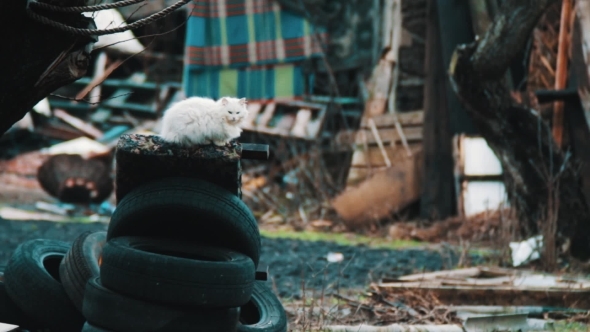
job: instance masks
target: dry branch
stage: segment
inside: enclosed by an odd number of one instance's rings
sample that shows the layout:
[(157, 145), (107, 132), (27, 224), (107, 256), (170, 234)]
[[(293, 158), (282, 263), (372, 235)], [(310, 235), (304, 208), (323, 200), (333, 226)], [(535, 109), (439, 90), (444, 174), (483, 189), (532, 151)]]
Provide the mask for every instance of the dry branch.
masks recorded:
[(548, 183), (552, 183), (554, 179), (559, 179), (559, 233), (571, 240), (570, 253), (575, 257), (585, 259), (590, 257), (590, 242), (587, 238), (590, 233), (590, 211), (583, 198), (578, 175), (573, 164), (557, 146), (552, 137), (550, 128), (542, 121), (537, 112), (516, 103), (510, 96), (510, 92), (502, 78), (512, 60), (525, 45), (539, 19), (544, 11), (557, 0), (520, 0), (505, 2), (494, 22), (482, 39), (466, 45), (459, 45), (452, 57), (449, 70), (451, 85), (461, 101), (468, 111), (479, 131), (501, 162), (504, 170), (507, 193), (523, 225), (531, 233), (538, 233), (539, 227), (538, 222), (546, 215)]

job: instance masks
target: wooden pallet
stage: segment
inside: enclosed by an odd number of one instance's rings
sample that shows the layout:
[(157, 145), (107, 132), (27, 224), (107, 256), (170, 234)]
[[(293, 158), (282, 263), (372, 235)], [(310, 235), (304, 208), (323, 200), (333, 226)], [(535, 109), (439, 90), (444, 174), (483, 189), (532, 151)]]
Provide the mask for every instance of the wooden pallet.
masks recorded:
[(249, 116), (243, 123), (242, 128), (246, 131), (256, 132), (269, 135), (287, 137), (309, 140), (316, 140), (321, 134), (325, 119), (327, 110), (327, 105), (319, 103), (314, 103), (302, 101), (276, 101), (267, 104), (253, 103), (249, 103)]
[[(370, 118), (363, 118), (359, 131), (344, 131), (339, 133), (336, 138), (336, 142), (342, 146), (352, 145), (354, 150), (346, 186), (353, 186), (397, 163), (410, 157), (408, 151), (421, 150), (422, 142), (422, 127), (424, 112), (419, 111), (400, 113), (396, 116), (390, 113)], [(401, 128), (396, 127), (397, 120)], [(403, 146), (404, 139), (408, 147)], [(374, 127), (369, 124), (372, 119)]]

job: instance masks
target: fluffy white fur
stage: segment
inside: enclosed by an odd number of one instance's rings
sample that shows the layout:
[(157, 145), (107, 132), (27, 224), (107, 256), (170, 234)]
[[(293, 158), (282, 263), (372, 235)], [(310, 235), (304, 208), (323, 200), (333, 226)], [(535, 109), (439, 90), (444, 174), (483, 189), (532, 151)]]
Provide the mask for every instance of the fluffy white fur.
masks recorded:
[(242, 120), (248, 115), (247, 106), (247, 102), (245, 98), (223, 97), (216, 101), (212, 99), (200, 97), (191, 97), (176, 103), (165, 112), (162, 121), (162, 127), (160, 135), (167, 141), (177, 143), (185, 146), (196, 145), (200, 145), (212, 143), (219, 146), (223, 146), (233, 139), (238, 138), (241, 134), (242, 130), (239, 126)]

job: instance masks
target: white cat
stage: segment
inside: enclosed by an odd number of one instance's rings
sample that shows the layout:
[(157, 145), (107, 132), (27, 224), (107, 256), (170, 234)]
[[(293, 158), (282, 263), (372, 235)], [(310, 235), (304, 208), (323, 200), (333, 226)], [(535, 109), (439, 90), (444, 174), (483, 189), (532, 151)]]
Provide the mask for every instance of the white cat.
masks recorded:
[(166, 111), (162, 119), (162, 128), (160, 134), (166, 141), (177, 143), (184, 146), (208, 144), (211, 143), (220, 146), (227, 144), (230, 140), (237, 138), (241, 135), (242, 130), (239, 126), (241, 122), (248, 114), (246, 98), (223, 97), (216, 101), (210, 98), (198, 97), (191, 97), (174, 104)]

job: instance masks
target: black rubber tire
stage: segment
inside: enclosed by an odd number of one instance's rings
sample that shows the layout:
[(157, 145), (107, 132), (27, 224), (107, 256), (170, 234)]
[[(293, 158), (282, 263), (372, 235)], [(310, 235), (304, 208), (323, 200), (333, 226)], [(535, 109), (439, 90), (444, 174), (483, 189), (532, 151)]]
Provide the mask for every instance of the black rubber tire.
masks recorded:
[(150, 302), (174, 305), (187, 305), (211, 308), (226, 307), (238, 307), (248, 302), (254, 286), (255, 270), (252, 260), (245, 255), (222, 248), (200, 246), (190, 242), (138, 237), (119, 237), (108, 241), (104, 246), (100, 274), (102, 284), (107, 288), (128, 296)]
[(262, 281), (256, 281), (254, 287), (251, 299), (247, 304), (241, 307), (240, 320), (237, 331), (240, 332), (287, 332), (288, 323), (286, 313), (281, 303), (277, 297), (267, 285)]
[(136, 188), (125, 196), (118, 204), (111, 217), (107, 233), (107, 240), (121, 236), (142, 236), (179, 239), (183, 239), (214, 246), (228, 248), (249, 256), (257, 267), (259, 259), (261, 244), (257, 221), (245, 203), (225, 189), (206, 181), (190, 178), (165, 178), (152, 181)]
[(88, 322), (86, 322), (83, 326), (81, 332), (117, 332), (117, 331), (105, 329), (101, 327), (99, 327)]
[(66, 332), (76, 332), (80, 331), (85, 321), (84, 317), (75, 307), (67, 295), (59, 280), (59, 265), (71, 246), (66, 242), (42, 239), (36, 239), (23, 242), (17, 247), (9, 261), (4, 274), (6, 289), (10, 297), (23, 312), (36, 321), (52, 330)]
[(94, 277), (98, 277), (100, 269), (99, 264), (99, 259), (102, 252), (102, 248), (106, 242), (106, 231), (100, 231), (96, 232), (86, 231), (76, 238), (67, 254), (60, 264), (60, 270), (59, 270), (61, 282), (67, 294), (77, 309), (82, 313), (82, 308), (85, 288), (88, 280)]
[(30, 330), (34, 330), (41, 329), (41, 325), (35, 322), (22, 311), (14, 302), (10, 297), (7, 292), (4, 282), (4, 275), (5, 267), (3, 264), (0, 268), (0, 322), (10, 324), (17, 325), (24, 329)]
[(203, 309), (197, 309), (185, 306), (169, 306), (137, 300), (114, 292), (102, 286), (99, 278), (93, 278), (87, 283), (84, 302), (84, 315), (88, 322), (109, 329), (117, 331), (136, 332), (196, 331), (225, 332), (236, 331), (240, 308)]

